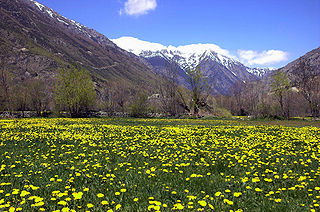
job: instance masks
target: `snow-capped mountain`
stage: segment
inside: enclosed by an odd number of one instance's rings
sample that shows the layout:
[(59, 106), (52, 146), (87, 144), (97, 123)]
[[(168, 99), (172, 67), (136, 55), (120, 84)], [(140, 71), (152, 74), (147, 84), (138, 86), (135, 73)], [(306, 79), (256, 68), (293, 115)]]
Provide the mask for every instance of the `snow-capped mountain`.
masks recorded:
[(179, 71), (180, 78), (179, 79), (179, 83), (186, 85), (186, 70), (195, 68), (197, 65), (201, 64), (201, 69), (211, 85), (215, 89), (215, 93), (226, 94), (230, 94), (233, 86), (236, 82), (244, 83), (255, 80), (260, 80), (269, 69), (257, 68), (251, 68), (247, 67), (237, 60), (237, 58), (231, 55), (228, 50), (223, 49), (214, 44), (194, 44), (176, 47), (172, 46), (165, 46), (161, 44), (142, 41), (136, 38), (130, 37), (122, 37), (118, 39), (112, 39), (113, 42), (121, 48), (133, 53), (138, 56), (142, 57), (151, 64), (155, 71), (163, 74), (171, 61), (175, 61), (179, 66), (180, 70)]
[(140, 40), (136, 38), (130, 37), (122, 37), (118, 39), (110, 39), (120, 47), (139, 56), (146, 58), (150, 58), (152, 57), (159, 56), (169, 60), (175, 59), (175, 61), (179, 64), (181, 68), (187, 69), (190, 68), (194, 68), (204, 59), (209, 57), (223, 65), (227, 67), (231, 66), (235, 63), (238, 63), (233, 56), (229, 54), (228, 50), (221, 49), (220, 47), (214, 44), (194, 44), (176, 47), (172, 46), (167, 47), (163, 45), (156, 43), (152, 43)]

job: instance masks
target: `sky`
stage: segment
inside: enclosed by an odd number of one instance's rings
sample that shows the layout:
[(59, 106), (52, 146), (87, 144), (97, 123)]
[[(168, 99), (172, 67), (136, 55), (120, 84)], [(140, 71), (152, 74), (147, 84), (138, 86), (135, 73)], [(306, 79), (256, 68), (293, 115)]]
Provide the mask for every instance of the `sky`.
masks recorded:
[(89, 0), (37, 0), (41, 3), (53, 9), (67, 18), (72, 19), (103, 34), (109, 38), (114, 39), (126, 36), (137, 38), (141, 40), (161, 44), (165, 46), (177, 46), (202, 43), (203, 44), (214, 44), (227, 51), (238, 60), (251, 67), (281, 67), (310, 51), (320, 46), (320, 0)]

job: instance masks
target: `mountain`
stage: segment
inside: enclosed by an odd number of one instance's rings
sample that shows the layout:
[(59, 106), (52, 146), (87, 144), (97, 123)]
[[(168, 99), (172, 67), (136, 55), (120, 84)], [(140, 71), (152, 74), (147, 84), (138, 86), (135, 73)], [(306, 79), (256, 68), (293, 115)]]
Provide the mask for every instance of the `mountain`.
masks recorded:
[(288, 77), (291, 78), (292, 81), (294, 81), (294, 78), (298, 77), (301, 73), (301, 64), (302, 62), (306, 62), (310, 66), (308, 69), (308, 71), (318, 75), (320, 75), (320, 47), (317, 48), (307, 53), (301, 57), (293, 61), (284, 67), (280, 69), (282, 71), (288, 74)]
[(229, 55), (228, 51), (222, 49), (218, 46), (213, 44), (195, 44), (177, 47), (169, 46), (167, 47), (157, 43), (152, 43), (129, 37), (123, 37), (116, 39), (111, 40), (120, 47), (145, 59), (156, 72), (164, 75), (166, 70), (170, 65), (170, 61), (175, 61), (178, 65), (178, 82), (186, 86), (188, 85), (186, 71), (189, 69), (194, 69), (197, 65), (201, 64), (201, 70), (206, 78), (209, 85), (214, 88), (214, 93), (217, 94), (229, 95), (233, 86), (237, 83), (244, 83), (261, 79), (266, 73), (270, 72), (270, 69), (256, 68), (251, 68), (247, 67), (241, 63), (235, 58)]
[[(307, 80), (312, 78), (320, 76), (320, 46), (295, 60), (283, 67), (276, 70), (286, 74), (294, 91), (300, 90), (296, 87), (302, 87), (311, 85), (309, 92), (313, 92), (312, 89), (318, 89), (318, 88), (314, 81)], [(277, 72), (269, 72), (264, 75), (263, 79), (258, 82), (260, 93), (270, 93), (271, 88), (272, 74)], [(309, 104), (306, 101), (305, 104)], [(297, 100), (298, 102), (302, 100)]]
[(28, 78), (41, 78), (46, 80), (46, 82), (52, 86), (59, 69), (71, 65), (78, 65), (87, 69), (90, 73), (94, 81), (98, 92), (104, 86), (123, 81), (127, 86), (138, 87), (142, 87), (146, 89), (152, 89), (158, 78), (154, 72), (146, 65), (142, 63), (140, 58), (118, 47), (106, 37), (98, 32), (72, 20), (66, 18), (49, 8), (33, 0), (0, 0), (0, 58), (12, 71), (15, 81), (18, 82)]

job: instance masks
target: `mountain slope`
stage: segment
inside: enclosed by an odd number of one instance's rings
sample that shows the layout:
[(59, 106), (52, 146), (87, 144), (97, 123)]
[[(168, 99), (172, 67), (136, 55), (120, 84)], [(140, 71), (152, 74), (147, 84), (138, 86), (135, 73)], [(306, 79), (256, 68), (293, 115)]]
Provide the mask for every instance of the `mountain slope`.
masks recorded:
[(37, 77), (45, 79), (47, 82), (52, 84), (59, 68), (67, 66), (71, 64), (84, 66), (90, 72), (97, 86), (97, 89), (108, 84), (123, 80), (126, 84), (134, 86), (139, 85), (148, 89), (154, 86), (157, 77), (153, 71), (144, 64), (140, 62), (138, 57), (118, 47), (105, 36), (74, 21), (66, 18), (60, 15), (51, 9), (32, 0), (0, 0), (0, 48), (2, 60), (12, 69), (16, 80), (22, 80), (29, 77)]
[(310, 72), (313, 72), (319, 75), (320, 75), (320, 47), (317, 48), (307, 53), (301, 57), (293, 61), (284, 67), (280, 69), (282, 71), (287, 73), (289, 77), (293, 78), (298, 76), (300, 71), (300, 63), (303, 62), (307, 62), (310, 66)]
[(209, 85), (214, 88), (214, 93), (217, 94), (229, 95), (233, 86), (237, 83), (244, 83), (261, 79), (265, 73), (269, 71), (269, 69), (250, 68), (245, 66), (230, 55), (228, 51), (220, 48), (220, 47), (213, 44), (197, 44), (175, 47), (171, 46), (167, 47), (160, 44), (146, 42), (130, 37), (124, 37), (111, 40), (118, 46), (143, 58), (153, 67), (156, 72), (163, 74), (171, 61), (175, 61), (179, 65), (178, 78), (179, 83), (187, 86), (187, 80), (186, 71), (190, 69), (194, 69), (197, 65), (201, 64), (201, 70), (207, 79)]

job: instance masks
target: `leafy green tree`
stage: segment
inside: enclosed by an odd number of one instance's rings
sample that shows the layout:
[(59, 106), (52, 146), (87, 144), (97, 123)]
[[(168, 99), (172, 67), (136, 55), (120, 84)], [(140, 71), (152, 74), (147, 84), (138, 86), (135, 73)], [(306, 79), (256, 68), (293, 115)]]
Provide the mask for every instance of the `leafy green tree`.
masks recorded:
[(290, 83), (286, 73), (283, 72), (279, 70), (276, 70), (271, 77), (271, 90), (277, 99), (280, 105), (282, 115), (288, 118), (288, 114), (285, 114), (284, 107), (284, 98), (290, 88)]
[(79, 117), (85, 112), (89, 111), (94, 105), (96, 97), (96, 93), (94, 89), (94, 85), (92, 80), (88, 72), (84, 68), (80, 69), (76, 67), (72, 67), (66, 68), (60, 70), (56, 83), (55, 92), (55, 101), (58, 111), (64, 110), (68, 111), (72, 117)]

